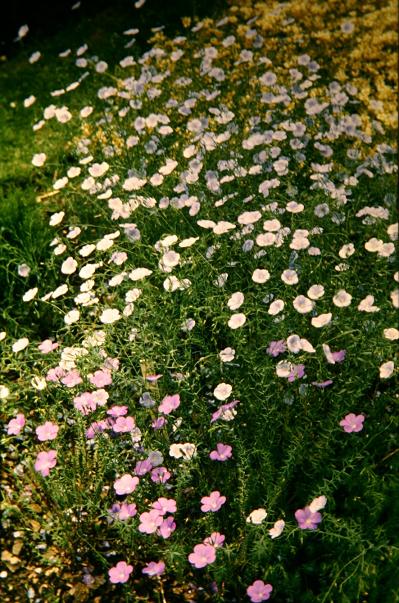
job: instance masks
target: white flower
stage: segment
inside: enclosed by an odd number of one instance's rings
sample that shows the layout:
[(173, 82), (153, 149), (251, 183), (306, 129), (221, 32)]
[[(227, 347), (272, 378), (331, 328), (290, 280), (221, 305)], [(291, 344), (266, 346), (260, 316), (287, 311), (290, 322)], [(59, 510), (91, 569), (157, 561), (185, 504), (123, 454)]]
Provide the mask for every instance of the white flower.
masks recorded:
[(246, 523), (251, 523), (256, 525), (260, 525), (264, 520), (267, 516), (267, 511), (263, 508), (258, 508), (251, 512), (247, 518), (246, 519)]
[(272, 539), (279, 537), (284, 529), (285, 525), (285, 521), (281, 519), (282, 520), (277, 520), (274, 525), (273, 528), (269, 529), (268, 533)]
[(298, 202), (292, 201), (288, 203), (287, 202), (286, 209), (287, 211), (293, 213), (299, 213), (303, 211), (304, 210), (304, 206), (305, 205), (301, 204), (296, 203)]
[(63, 263), (61, 267), (61, 272), (64, 274), (68, 275), (74, 273), (76, 270), (78, 265), (77, 261), (72, 258), (73, 257), (68, 257)]
[(222, 362), (229, 362), (235, 359), (235, 351), (232, 347), (227, 347), (219, 352), (219, 356)]
[(290, 352), (294, 353), (298, 353), (302, 349), (302, 345), (301, 340), (299, 336), (295, 334), (291, 335), (287, 338), (287, 347)]
[(243, 304), (244, 300), (244, 294), (241, 292), (236, 292), (232, 294), (227, 303), (227, 307), (228, 306), (230, 310), (235, 310), (237, 309)]
[(129, 279), (133, 281), (141, 280), (147, 276), (151, 275), (153, 271), (149, 269), (145, 268), (136, 268), (129, 273)]
[(398, 223), (393, 223), (395, 224), (391, 224), (387, 229), (387, 233), (391, 240), (394, 241), (398, 239)]
[(339, 251), (338, 254), (342, 259), (345, 259), (349, 257), (355, 253), (355, 248), (353, 244), (349, 243), (350, 244), (343, 245)]
[(300, 340), (303, 352), (304, 351), (310, 353), (315, 353), (316, 350), (315, 349), (309, 341), (303, 338), (300, 339)]
[(395, 328), (385, 328), (383, 332), (385, 338), (391, 340), (395, 340), (399, 339), (399, 330)]
[(132, 177), (127, 179), (126, 179), (122, 186), (124, 190), (129, 191), (138, 190), (143, 187), (146, 183), (146, 179), (140, 179), (136, 177)]
[(97, 247), (93, 244), (86, 244), (88, 245), (84, 245), (79, 251), (79, 255), (83, 256), (81, 257), (86, 257), (92, 253), (96, 248)]
[(311, 321), (312, 326), (316, 327), (317, 328), (321, 328), (325, 326), (331, 322), (332, 318), (332, 314), (330, 313), (326, 313), (312, 318)]
[(65, 324), (69, 325), (74, 323), (78, 321), (80, 317), (80, 313), (78, 309), (74, 309), (70, 311), (64, 316), (64, 320)]
[(100, 320), (103, 324), (111, 324), (115, 322), (121, 318), (120, 312), (116, 309), (109, 308), (105, 310), (101, 313)]
[(34, 166), (39, 167), (43, 166), (47, 158), (46, 154), (44, 153), (37, 153), (39, 154), (34, 154), (31, 162)]
[(262, 233), (258, 235), (257, 236), (255, 240), (256, 240), (256, 244), (261, 247), (270, 246), (272, 246), (276, 241), (276, 236), (274, 233), (270, 232), (265, 232), (267, 233)]
[(276, 368), (276, 372), (277, 376), (284, 378), (286, 378), (289, 376), (293, 369), (293, 364), (290, 362), (282, 360), (277, 363)]
[(287, 269), (286, 271), (285, 269), (281, 275), (281, 279), (285, 284), (290, 285), (294, 285), (298, 283), (299, 279), (297, 274), (295, 270)]
[(65, 215), (65, 212), (61, 211), (61, 212), (54, 213), (50, 218), (49, 225), (51, 226), (55, 226), (61, 223)]
[(374, 303), (374, 299), (375, 299), (373, 295), (368, 295), (358, 304), (357, 309), (360, 311), (368, 312), (371, 313), (379, 311), (378, 307), (373, 305)]
[(272, 315), (272, 316), (276, 315), (282, 311), (285, 305), (283, 300), (279, 299), (277, 299), (271, 303), (268, 310), (268, 314)]
[(248, 212), (244, 212), (238, 216), (238, 223), (242, 225), (246, 225), (256, 223), (262, 216), (261, 212), (257, 211), (246, 211)]
[(0, 341), (4, 340), (5, 339), (7, 334), (5, 333), (7, 332), (4, 331), (0, 332)]
[(112, 239), (105, 237), (99, 241), (98, 242), (96, 245), (96, 249), (100, 251), (105, 251), (109, 249), (114, 243), (114, 241)]
[(265, 231), (272, 232), (276, 232), (280, 230), (281, 229), (281, 225), (280, 221), (276, 219), (271, 219), (273, 220), (266, 220), (263, 224), (263, 228)]
[(179, 247), (184, 248), (186, 248), (192, 246), (198, 239), (199, 241), (199, 237), (191, 237), (183, 240), (179, 243)]
[(196, 454), (196, 450), (197, 450), (195, 445), (191, 443), (184, 443), (179, 444), (171, 444), (169, 451), (169, 455), (173, 457), (178, 459), (183, 457), (186, 461), (190, 459)]
[(314, 306), (314, 302), (306, 297), (307, 296), (299, 295), (294, 299), (293, 304), (294, 308), (300, 313), (303, 314), (309, 313), (307, 312), (313, 311), (312, 310)]
[(252, 275), (252, 280), (256, 283), (262, 284), (269, 280), (270, 278), (270, 274), (268, 270), (266, 269), (255, 269), (255, 270)]
[(308, 289), (307, 294), (310, 299), (315, 300), (319, 299), (320, 298), (324, 295), (325, 291), (324, 287), (322, 285), (316, 284), (317, 285), (313, 285)]
[(366, 242), (364, 246), (367, 251), (372, 252), (379, 252), (383, 245), (383, 241), (374, 237), (373, 238)]
[(27, 302), (32, 300), (37, 295), (38, 289), (39, 288), (35, 287), (26, 292), (23, 296), (22, 298), (24, 302)]
[(387, 361), (380, 366), (379, 371), (379, 375), (381, 379), (386, 379), (391, 377), (393, 373), (394, 369), (394, 362), (392, 361)]
[(333, 300), (334, 305), (338, 307), (346, 307), (350, 305), (352, 300), (352, 296), (348, 293), (345, 290), (341, 289), (334, 295)]
[(53, 185), (53, 189), (55, 190), (59, 190), (63, 188), (67, 185), (68, 181), (68, 179), (67, 177), (63, 177), (55, 181), (55, 182)]
[(216, 399), (217, 399), (221, 401), (225, 400), (231, 395), (232, 391), (232, 386), (229, 384), (223, 382), (219, 384), (218, 384), (213, 393)]
[(213, 228), (213, 233), (217, 235), (219, 235), (224, 234), (230, 230), (235, 229), (236, 225), (226, 221), (219, 221)]
[(18, 275), (25, 278), (28, 277), (31, 270), (31, 268), (26, 264), (22, 264), (18, 266)]
[(102, 162), (101, 164), (97, 163), (93, 163), (89, 168), (89, 174), (93, 177), (100, 177), (104, 175), (108, 170), (110, 166), (107, 162)]
[(390, 296), (392, 304), (395, 308), (399, 308), (399, 289), (396, 289), (391, 292)]
[(5, 399), (9, 396), (10, 392), (9, 388), (3, 385), (0, 385), (0, 399)]
[(161, 261), (163, 265), (169, 268), (170, 268), (174, 267), (178, 265), (180, 260), (180, 254), (171, 250), (169, 251), (168, 251), (162, 256)]
[(89, 264), (91, 263), (87, 264), (83, 267), (81, 269), (79, 272), (79, 277), (83, 279), (87, 279), (91, 278), (100, 264), (97, 263), (93, 264)]
[(13, 352), (17, 352), (21, 351), (26, 348), (29, 344), (29, 339), (27, 338), (22, 338), (18, 340), (12, 345), (12, 350)]
[(313, 501), (309, 504), (309, 508), (312, 513), (313, 513), (317, 512), (326, 507), (327, 502), (327, 498), (323, 495), (321, 496), (316, 498), (312, 500)]
[(31, 379), (31, 383), (32, 387), (33, 387), (39, 391), (42, 391), (47, 388), (47, 383), (46, 379), (42, 377), (36, 376)]
[(246, 317), (245, 314), (241, 313), (236, 313), (238, 314), (233, 314), (230, 318), (228, 322), (228, 326), (232, 329), (236, 329), (239, 328), (244, 325), (246, 321)]

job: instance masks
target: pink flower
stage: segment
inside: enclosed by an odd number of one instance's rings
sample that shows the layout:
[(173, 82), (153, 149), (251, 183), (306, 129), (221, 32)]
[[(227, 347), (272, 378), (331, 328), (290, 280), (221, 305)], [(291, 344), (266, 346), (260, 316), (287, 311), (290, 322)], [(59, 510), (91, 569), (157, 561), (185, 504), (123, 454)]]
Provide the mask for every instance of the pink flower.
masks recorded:
[(213, 491), (210, 495), (202, 498), (201, 501), (202, 505), (201, 507), (201, 511), (206, 512), (217, 512), (222, 506), (226, 501), (226, 496), (221, 496), (219, 491)]
[(160, 429), (166, 425), (167, 423), (167, 419), (164, 417), (160, 417), (156, 419), (151, 424), (154, 430), (156, 430)]
[(114, 406), (108, 410), (107, 414), (113, 417), (117, 417), (126, 415), (128, 411), (128, 407), (126, 406)]
[(220, 443), (218, 443), (216, 449), (211, 452), (209, 456), (212, 460), (221, 461), (225, 461), (232, 457), (232, 448), (231, 446)]
[(233, 400), (233, 401), (222, 405), (212, 414), (211, 423), (212, 423), (220, 419), (225, 420), (231, 420), (234, 416), (235, 412), (234, 408), (239, 402), (239, 400)]
[(180, 404), (180, 398), (179, 394), (174, 394), (176, 395), (169, 395), (164, 397), (159, 406), (158, 411), (164, 414), (169, 414), (174, 410), (178, 408)]
[(60, 379), (65, 376), (65, 372), (61, 367), (57, 366), (49, 370), (46, 375), (46, 380), (52, 382), (59, 382)]
[(121, 416), (119, 416), (114, 423), (112, 428), (115, 433), (126, 433), (132, 431), (135, 427), (135, 421), (133, 417), (129, 416), (125, 417)]
[(154, 374), (152, 375), (148, 375), (145, 377), (148, 382), (155, 382), (163, 376), (162, 374)]
[(149, 512), (145, 512), (140, 515), (140, 524), (138, 530), (143, 533), (149, 534), (154, 533), (157, 529), (163, 523), (163, 519), (155, 509)]
[(176, 527), (173, 516), (168, 516), (166, 519), (165, 518), (159, 528), (158, 533), (165, 539), (169, 538), (171, 534), (175, 531)]
[(41, 441), (54, 440), (57, 436), (59, 429), (58, 425), (47, 420), (43, 425), (37, 427), (35, 431), (40, 442)]
[(260, 603), (263, 601), (268, 600), (273, 589), (272, 584), (266, 584), (261, 580), (255, 580), (252, 585), (249, 586), (246, 591), (252, 603)]
[(65, 376), (61, 378), (61, 383), (68, 387), (74, 387), (79, 384), (82, 383), (82, 379), (78, 370), (73, 370), (69, 372), (65, 375)]
[(108, 571), (110, 582), (114, 584), (121, 583), (126, 583), (129, 579), (130, 574), (133, 570), (133, 566), (128, 564), (124, 561), (120, 561), (113, 567)]
[(109, 513), (121, 521), (124, 521), (130, 518), (135, 516), (137, 512), (137, 506), (133, 503), (127, 503), (123, 502), (122, 504), (116, 503), (109, 509)]
[(101, 388), (106, 386), (112, 384), (112, 378), (110, 370), (98, 370), (93, 374), (88, 374), (88, 378), (91, 384), (98, 388)]
[(160, 515), (164, 515), (168, 513), (175, 513), (177, 508), (175, 499), (168, 499), (164, 497), (160, 497), (153, 503), (152, 504), (152, 508), (156, 510)]
[(157, 562), (151, 561), (143, 568), (142, 573), (147, 575), (151, 577), (156, 576), (160, 576), (165, 570), (165, 563), (162, 561)]
[(301, 529), (310, 529), (312, 530), (317, 529), (318, 524), (322, 521), (322, 515), (318, 512), (312, 512), (308, 506), (303, 509), (298, 509), (295, 513), (295, 517), (298, 523), (298, 527)]
[(58, 348), (59, 344), (54, 342), (50, 339), (46, 339), (39, 344), (38, 347), (42, 354), (46, 354)]
[(213, 532), (210, 536), (204, 539), (203, 544), (208, 545), (210, 545), (216, 548), (224, 546), (223, 545), (226, 537), (218, 532)]
[(118, 495), (123, 495), (132, 493), (136, 488), (139, 482), (139, 477), (134, 477), (129, 474), (123, 474), (122, 477), (116, 480), (113, 487)]
[(361, 431), (363, 428), (363, 424), (365, 417), (362, 415), (356, 415), (353, 413), (349, 413), (341, 420), (339, 424), (343, 427), (344, 431), (348, 433)]
[(19, 435), (24, 426), (26, 422), (25, 417), (23, 413), (18, 413), (15, 418), (11, 419), (7, 426), (7, 434), (10, 435)]
[(199, 544), (195, 546), (193, 551), (188, 557), (189, 562), (196, 568), (199, 569), (204, 567), (214, 562), (216, 558), (216, 554), (215, 547), (211, 545), (205, 544)]
[(99, 421), (96, 421), (91, 423), (89, 427), (86, 431), (86, 438), (89, 439), (93, 439), (97, 433), (101, 433), (110, 428), (109, 424), (108, 424), (107, 420), (103, 420)]
[(88, 415), (96, 409), (96, 403), (91, 393), (89, 392), (85, 392), (73, 398), (74, 406), (75, 408), (84, 415)]
[(34, 467), (37, 472), (40, 472), (43, 477), (48, 477), (50, 469), (54, 467), (57, 463), (57, 450), (50, 450), (48, 451), (43, 451), (38, 454)]
[(155, 467), (151, 472), (151, 480), (156, 483), (165, 483), (170, 479), (171, 475), (169, 471), (164, 467)]

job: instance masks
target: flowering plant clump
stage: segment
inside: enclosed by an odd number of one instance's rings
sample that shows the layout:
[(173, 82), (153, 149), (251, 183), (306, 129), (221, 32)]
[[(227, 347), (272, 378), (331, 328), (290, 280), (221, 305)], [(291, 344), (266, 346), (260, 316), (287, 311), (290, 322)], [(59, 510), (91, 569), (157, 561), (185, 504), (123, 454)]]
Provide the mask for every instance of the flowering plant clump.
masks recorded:
[[(394, 208), (397, 171), (392, 103), (396, 74), (392, 69), (392, 6), (370, 6), (358, 1), (323, 3), (267, 2), (230, 4), (217, 18), (185, 19), (173, 39), (161, 27), (124, 30), (110, 54), (84, 43), (49, 56), (36, 50), (24, 58), (33, 80), (30, 96), (12, 101), (31, 143), (22, 145), (36, 200), (31, 220), (20, 218), (17, 199), (14, 218), (0, 229), (0, 283), (13, 283), (2, 312), (7, 322), (0, 334), (5, 483), (6, 572), (27, 572), (21, 583), (32, 585), (27, 597), (134, 600), (287, 601), (391, 600), (394, 592), (390, 568), (397, 552), (392, 541), (391, 511), (398, 421), (395, 405), (397, 318), (399, 293), (395, 251), (398, 229)], [(387, 50), (387, 74), (378, 68), (382, 46)], [(134, 3), (153, 19), (152, 1)], [(26, 564), (14, 561), (26, 548)], [(30, 33), (21, 27), (18, 42)]]

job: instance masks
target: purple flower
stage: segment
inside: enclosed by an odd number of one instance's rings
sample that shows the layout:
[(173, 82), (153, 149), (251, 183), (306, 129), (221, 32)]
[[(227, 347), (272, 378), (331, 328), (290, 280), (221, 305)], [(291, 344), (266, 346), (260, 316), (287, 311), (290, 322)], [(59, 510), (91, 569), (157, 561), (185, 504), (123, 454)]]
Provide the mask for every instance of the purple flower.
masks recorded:
[(155, 467), (151, 472), (151, 480), (156, 483), (165, 483), (169, 480), (171, 476), (170, 472), (165, 468), (167, 467)]
[(193, 551), (188, 557), (189, 562), (196, 568), (198, 569), (202, 568), (215, 561), (216, 557), (215, 547), (211, 545), (205, 544), (199, 544), (195, 546)]
[(160, 576), (165, 570), (165, 563), (162, 561), (157, 562), (151, 561), (143, 568), (142, 573), (147, 575), (151, 577), (158, 576)]
[(299, 379), (302, 378), (305, 374), (305, 365), (301, 364), (297, 365), (294, 365), (292, 370), (288, 377), (288, 381), (292, 383), (295, 379)]
[(346, 356), (346, 350), (339, 350), (341, 351), (333, 352), (332, 351), (332, 356), (334, 360), (336, 363), (340, 363), (344, 361)]
[(7, 426), (7, 434), (10, 435), (19, 435), (19, 434), (23, 428), (26, 422), (25, 417), (23, 413), (18, 413), (15, 418), (11, 419)]
[(219, 491), (213, 491), (210, 495), (202, 498), (201, 501), (202, 505), (201, 506), (201, 511), (206, 512), (217, 512), (223, 505), (226, 501), (226, 497), (221, 495)]
[(144, 460), (140, 461), (139, 460), (136, 464), (134, 471), (135, 474), (141, 476), (151, 471), (152, 467), (152, 466), (151, 462), (147, 459)]
[(151, 425), (152, 425), (153, 429), (156, 430), (163, 428), (167, 423), (167, 419), (164, 417), (159, 417), (159, 418), (154, 420)]
[(317, 528), (318, 524), (322, 521), (322, 515), (318, 512), (312, 512), (308, 505), (303, 509), (298, 509), (295, 513), (295, 517), (298, 523), (299, 529), (308, 529), (313, 530)]
[(219, 409), (212, 414), (211, 423), (212, 423), (220, 419), (227, 420), (231, 420), (234, 416), (236, 412), (234, 408), (239, 402), (239, 400), (234, 400), (231, 402), (227, 403), (220, 406)]
[(321, 382), (312, 382), (312, 385), (323, 389), (333, 384), (333, 380), (329, 379), (328, 380)]
[(285, 340), (279, 340), (277, 341), (270, 341), (269, 346), (265, 352), (273, 357), (276, 357), (281, 354), (285, 352), (287, 348)]
[(115, 518), (121, 521), (124, 521), (136, 515), (137, 511), (136, 505), (133, 503), (126, 503), (124, 502), (120, 504), (119, 503), (115, 503), (108, 512)]
[(169, 538), (176, 528), (176, 524), (174, 520), (173, 516), (168, 516), (166, 519), (165, 518), (159, 528), (158, 533), (165, 539)]
[(110, 582), (114, 584), (119, 583), (126, 583), (129, 579), (130, 574), (133, 570), (133, 566), (128, 564), (124, 561), (120, 561), (113, 567), (108, 571)]
[(232, 447), (228, 445), (226, 445), (222, 443), (218, 443), (216, 449), (211, 452), (209, 456), (213, 460), (220, 461), (222, 462), (228, 460), (232, 455)]
[(169, 395), (164, 397), (160, 405), (159, 406), (158, 411), (164, 414), (169, 414), (179, 407), (180, 403), (180, 398), (179, 394), (174, 394), (176, 395)]
[(252, 603), (260, 603), (264, 601), (269, 599), (273, 588), (271, 584), (266, 584), (261, 580), (255, 580), (252, 585), (249, 586), (246, 591)]
[(57, 463), (57, 450), (50, 450), (48, 451), (43, 451), (38, 453), (34, 467), (37, 472), (40, 472), (43, 477), (48, 477), (50, 469), (54, 467)]
[(349, 413), (341, 420), (339, 424), (343, 427), (344, 431), (348, 433), (361, 431), (363, 428), (363, 424), (365, 417), (362, 415), (356, 415), (353, 413)]

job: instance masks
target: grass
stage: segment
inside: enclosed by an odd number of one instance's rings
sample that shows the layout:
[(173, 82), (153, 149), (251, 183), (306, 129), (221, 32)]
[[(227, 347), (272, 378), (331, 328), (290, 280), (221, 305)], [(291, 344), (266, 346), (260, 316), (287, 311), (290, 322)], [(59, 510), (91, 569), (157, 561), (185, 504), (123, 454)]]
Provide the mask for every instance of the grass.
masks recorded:
[[(124, 49), (125, 13), (109, 10), (59, 31), (41, 43), (42, 60), (30, 66), (26, 59), (36, 46), (28, 46), (4, 64), (1, 133), (0, 303), (4, 325), (2, 348), (3, 487), (5, 600), (86, 601), (260, 601), (268, 598), (285, 603), (397, 602), (397, 444), (395, 343), (398, 338), (395, 201), (394, 125), (386, 103), (395, 77), (390, 70), (382, 87), (379, 73), (347, 73), (342, 69), (377, 20), (379, 29), (373, 48), (378, 52), (380, 34), (388, 45), (389, 65), (394, 51), (389, 44), (394, 8), (359, 6), (325, 6), (316, 16), (293, 1), (277, 10), (268, 2), (219, 9), (216, 17), (177, 22), (177, 15), (205, 14), (205, 5), (176, 6), (165, 31), (149, 31), (167, 16), (150, 0), (137, 14), (141, 32), (132, 48)], [(333, 63), (313, 39), (316, 24), (325, 39), (338, 41)], [(194, 549), (217, 532), (224, 545), (206, 544), (202, 565)], [(149, 527), (147, 512), (168, 498), (170, 511), (151, 515), (158, 526)], [(51, 103), (65, 109), (33, 131)], [(77, 47), (88, 41), (86, 67), (75, 66)], [(75, 90), (55, 97), (50, 93), (78, 81), (84, 70), (89, 73)], [(212, 513), (203, 506), (211, 492), (223, 497)], [(134, 569), (116, 580), (114, 575), (118, 562), (126, 562)], [(146, 576), (150, 561), (166, 566), (159, 576)], [(299, 518), (302, 509), (311, 514), (314, 529), (307, 529)], [(46, 470), (39, 459), (54, 450), (57, 458)], [(342, 420), (352, 412), (357, 428), (343, 429)], [(230, 447), (225, 460), (214, 460), (220, 444)], [(346, 22), (356, 21), (356, 37), (340, 29)], [(34, 168), (31, 157), (45, 152), (44, 165)], [(125, 494), (118, 494), (122, 475), (132, 484)], [(259, 508), (267, 513), (259, 523), (249, 520)], [(278, 520), (286, 522), (280, 535), (272, 538)], [(31, 93), (38, 98), (28, 109), (22, 103)], [(74, 48), (70, 58), (57, 56), (66, 47)], [(119, 64), (125, 55), (133, 55), (132, 65)], [(23, 263), (31, 268), (28, 277), (19, 275)], [(24, 416), (24, 426), (15, 426), (16, 415)], [(366, 84), (378, 97), (364, 95)]]

